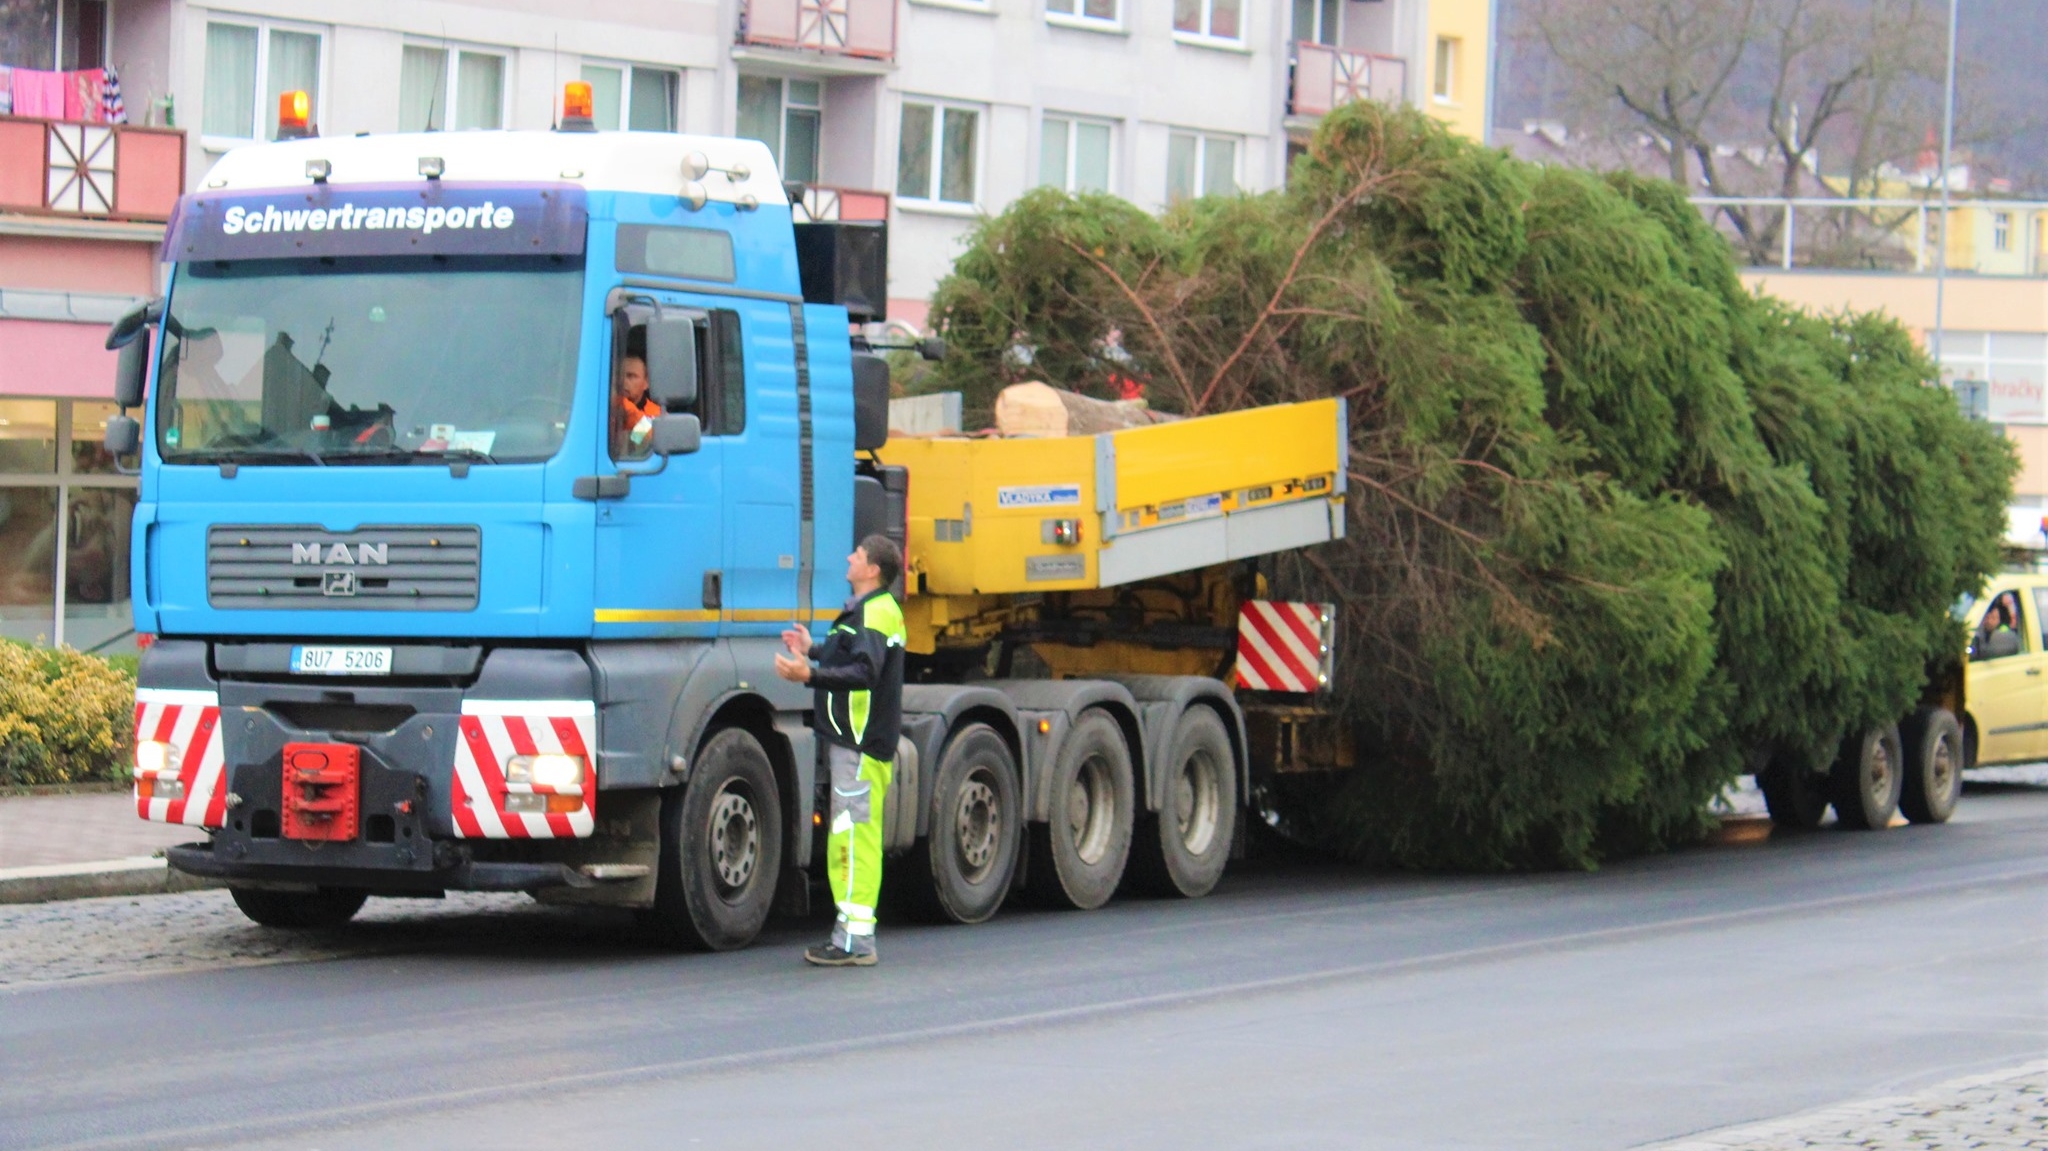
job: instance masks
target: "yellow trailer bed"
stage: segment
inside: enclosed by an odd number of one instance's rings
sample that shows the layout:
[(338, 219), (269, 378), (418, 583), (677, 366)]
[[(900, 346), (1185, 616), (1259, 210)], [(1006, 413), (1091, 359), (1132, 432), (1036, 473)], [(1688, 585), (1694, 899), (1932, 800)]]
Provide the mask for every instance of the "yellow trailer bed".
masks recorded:
[(990, 607), (992, 597), (1107, 588), (1340, 538), (1344, 529), (1346, 412), (1343, 400), (1273, 406), (1087, 436), (1041, 439), (891, 438), (882, 454), (885, 463), (907, 467), (909, 598), (974, 597), (974, 605), (912, 604), (913, 614), (943, 627), (946, 617)]

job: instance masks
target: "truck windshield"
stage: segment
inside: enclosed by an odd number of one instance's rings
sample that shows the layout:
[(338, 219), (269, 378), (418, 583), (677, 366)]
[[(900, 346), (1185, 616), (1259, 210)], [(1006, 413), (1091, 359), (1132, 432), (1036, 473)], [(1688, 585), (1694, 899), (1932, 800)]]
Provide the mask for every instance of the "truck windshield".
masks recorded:
[(181, 264), (171, 298), (157, 392), (157, 446), (166, 462), (306, 465), (472, 461), (487, 463), (531, 462), (551, 458), (564, 439), (573, 397), (582, 276), (580, 260), (560, 258), (435, 258), (394, 260), (274, 260)]

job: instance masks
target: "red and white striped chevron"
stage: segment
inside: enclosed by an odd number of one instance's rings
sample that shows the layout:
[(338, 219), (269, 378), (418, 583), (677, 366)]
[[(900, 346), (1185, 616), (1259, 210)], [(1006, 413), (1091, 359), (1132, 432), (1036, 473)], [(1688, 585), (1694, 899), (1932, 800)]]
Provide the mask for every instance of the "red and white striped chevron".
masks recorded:
[(1312, 693), (1327, 687), (1333, 648), (1334, 605), (1253, 600), (1241, 605), (1238, 628), (1237, 686), (1251, 690)]
[[(457, 836), (465, 838), (581, 838), (593, 834), (596, 783), (594, 702), (586, 700), (522, 701), (465, 700), (463, 704), (452, 789), (452, 815)], [(558, 753), (583, 756), (588, 764), (580, 809), (560, 814), (507, 813), (503, 801), (509, 789), (504, 772), (505, 762), (514, 755)], [(551, 795), (554, 790), (545, 786), (518, 785), (518, 791)]]
[(217, 692), (138, 688), (135, 716), (135, 740), (154, 740), (170, 743), (179, 766), (177, 776), (184, 786), (183, 799), (143, 798), (139, 781), (133, 791), (138, 816), (146, 820), (218, 829), (225, 823), (226, 797)]

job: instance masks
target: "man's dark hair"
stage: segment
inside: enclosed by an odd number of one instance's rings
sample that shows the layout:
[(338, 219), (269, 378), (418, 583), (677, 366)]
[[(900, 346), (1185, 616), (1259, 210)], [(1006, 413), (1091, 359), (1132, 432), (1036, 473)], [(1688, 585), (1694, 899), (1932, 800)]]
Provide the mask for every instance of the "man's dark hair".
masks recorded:
[(897, 544), (887, 536), (877, 533), (865, 537), (859, 545), (869, 561), (880, 569), (881, 584), (884, 589), (893, 588), (903, 569), (902, 554)]

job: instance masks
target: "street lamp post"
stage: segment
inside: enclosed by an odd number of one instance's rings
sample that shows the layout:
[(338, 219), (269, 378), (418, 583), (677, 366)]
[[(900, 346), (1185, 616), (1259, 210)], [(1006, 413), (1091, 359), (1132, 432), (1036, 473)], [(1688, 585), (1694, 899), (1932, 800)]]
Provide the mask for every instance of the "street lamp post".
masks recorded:
[(1949, 0), (1947, 55), (1944, 95), (1944, 115), (1939, 177), (1941, 184), (1940, 238), (1937, 250), (1935, 323), (1932, 341), (1932, 349), (1939, 379), (1942, 369), (1941, 361), (1943, 345), (1945, 290), (1949, 241), (1951, 195), (1950, 184), (1951, 156), (1953, 136), (1959, 0)]

